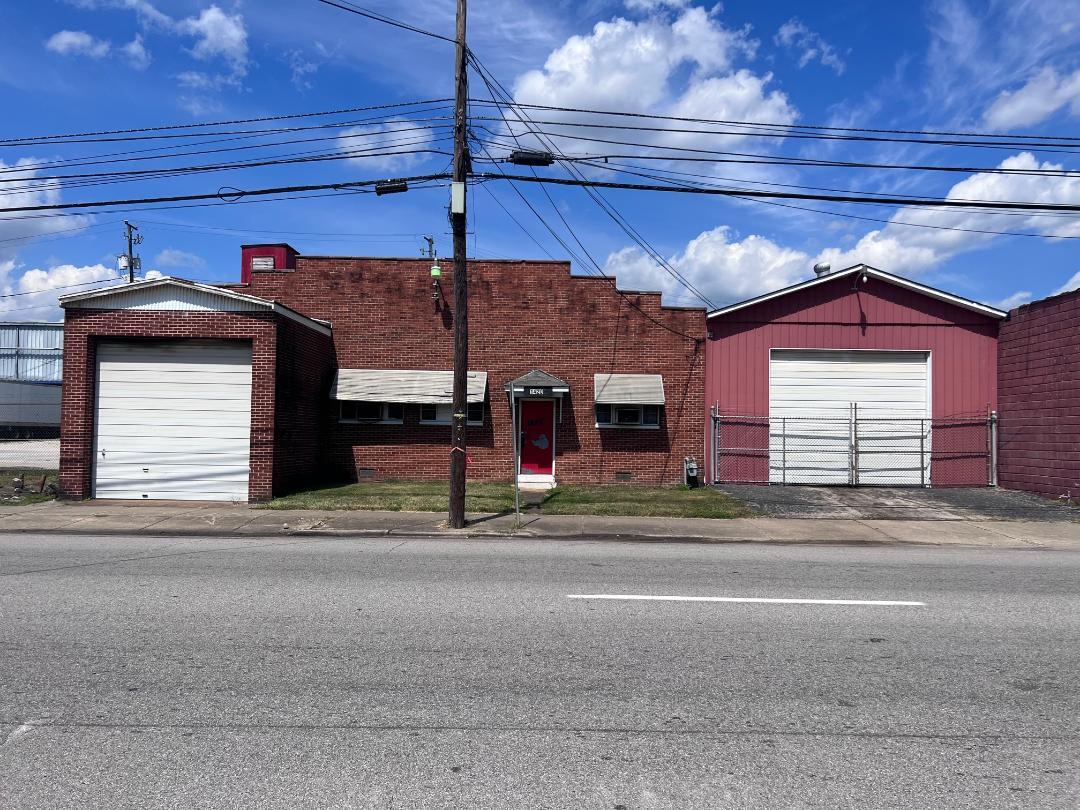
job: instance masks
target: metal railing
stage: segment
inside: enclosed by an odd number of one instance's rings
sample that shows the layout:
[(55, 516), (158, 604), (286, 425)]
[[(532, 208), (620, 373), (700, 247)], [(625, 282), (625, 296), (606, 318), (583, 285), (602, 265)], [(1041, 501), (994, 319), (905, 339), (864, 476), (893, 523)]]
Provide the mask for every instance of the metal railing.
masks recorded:
[(721, 414), (714, 407), (711, 418), (712, 463), (708, 474), (712, 483), (807, 484), (861, 486), (984, 486), (996, 484), (996, 416), (936, 418), (920, 418), (861, 414), (854, 404), (847, 415), (771, 417)]

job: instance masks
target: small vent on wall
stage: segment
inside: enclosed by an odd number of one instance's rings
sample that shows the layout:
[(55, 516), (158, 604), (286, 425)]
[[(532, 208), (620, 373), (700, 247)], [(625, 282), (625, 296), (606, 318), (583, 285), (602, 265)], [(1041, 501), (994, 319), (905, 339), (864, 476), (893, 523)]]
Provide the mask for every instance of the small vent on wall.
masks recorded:
[(367, 481), (374, 480), (377, 476), (377, 470), (373, 468), (357, 468), (357, 479), (360, 481)]
[(252, 257), (251, 262), (251, 269), (254, 271), (273, 271), (275, 268), (275, 261), (273, 256), (263, 256), (261, 257)]
[(617, 482), (628, 482), (633, 480), (633, 473), (629, 471), (616, 471), (614, 475), (614, 480)]

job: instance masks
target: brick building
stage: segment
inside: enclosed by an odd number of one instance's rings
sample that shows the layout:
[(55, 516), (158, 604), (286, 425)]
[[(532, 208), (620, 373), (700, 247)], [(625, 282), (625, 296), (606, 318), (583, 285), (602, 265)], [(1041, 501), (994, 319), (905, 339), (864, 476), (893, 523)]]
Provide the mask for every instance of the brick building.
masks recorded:
[[(244, 246), (240, 284), (215, 287), (168, 278), (67, 297), (60, 488), (71, 497), (227, 499), (260, 501), (314, 480), (381, 478), (446, 478), (448, 468), (453, 326), (451, 267), (434, 279), (427, 260), (303, 256), (287, 245)], [(705, 315), (701, 309), (662, 307), (659, 294), (618, 292), (610, 279), (572, 276), (568, 262), (472, 260), (470, 267), (468, 476), (474, 480), (511, 480), (514, 474), (511, 387), (521, 430), (521, 480), (535, 483), (612, 482), (671, 483), (681, 480), (683, 457), (702, 455)]]
[(1051, 497), (1080, 498), (1080, 355), (1076, 352), (1080, 341), (1080, 289), (1014, 308), (1000, 330), (998, 396), (1001, 414), (997, 480), (1004, 487), (1027, 490)]

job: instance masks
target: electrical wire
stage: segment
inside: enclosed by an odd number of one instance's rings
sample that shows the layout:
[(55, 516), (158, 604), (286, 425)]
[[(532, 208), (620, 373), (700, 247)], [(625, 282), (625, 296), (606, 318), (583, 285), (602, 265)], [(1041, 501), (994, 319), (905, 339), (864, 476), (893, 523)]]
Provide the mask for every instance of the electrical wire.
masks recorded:
[[(987, 133), (956, 131), (846, 127), (804, 124), (792, 124), (757, 122), (677, 116), (622, 111), (602, 110), (523, 103), (514, 101), (514, 105), (519, 108), (597, 115), (604, 115), (646, 119), (722, 125), (735, 125), (754, 128), (768, 128), (780, 130), (816, 130), (842, 132), (863, 132), (885, 134), (920, 135), (955, 137), (999, 137), (1000, 133)], [(1048, 140), (1080, 143), (1080, 136), (1052, 136), (1012, 134), (1010, 138), (1028, 140)], [(478, 99), (473, 103), (490, 106), (494, 102)]]
[[(791, 158), (753, 153), (716, 150), (590, 137), (581, 135), (569, 135), (529, 129), (525, 134), (555, 138), (569, 138), (573, 140), (633, 147), (643, 149), (714, 156), (707, 160), (680, 155), (666, 155), (662, 157), (642, 154), (601, 154), (576, 157), (564, 156), (567, 161), (619, 158), (629, 158), (641, 160), (692, 160), (699, 162), (793, 166), (812, 168), (841, 168), (891, 170), (908, 170), (930, 172), (973, 173), (1053, 177), (1080, 177), (1080, 172), (1072, 170), (1027, 169), (994, 167), (950, 166), (927, 164), (905, 164), (844, 161), (804, 158)], [(484, 130), (497, 137), (497, 133)]]
[(275, 194), (290, 194), (298, 192), (324, 190), (344, 190), (375, 186), (382, 183), (420, 182), (430, 180), (450, 179), (450, 175), (444, 174), (421, 175), (380, 180), (348, 181), (335, 183), (286, 186), (248, 190), (238, 189), (221, 189), (214, 193), (179, 195), (130, 199), (61, 203), (0, 208), (0, 213), (8, 213), (34, 211), (47, 211), (107, 207), (122, 205), (139, 205), (169, 202), (183, 202), (233, 197), (238, 201), (244, 197), (261, 196)]
[(675, 186), (669, 185), (620, 183), (552, 177), (482, 173), (474, 176), (480, 179), (511, 179), (523, 182), (536, 182), (545, 184), (628, 190), (699, 194), (732, 197), (744, 196), (751, 197), (828, 201), (833, 202), (904, 206), (914, 205), (943, 208), (981, 208), (1011, 210), (1053, 211), (1080, 212), (1080, 204), (1042, 203), (1003, 201), (964, 202), (947, 199), (923, 198), (914, 202), (908, 198), (874, 197), (851, 195), (830, 195), (748, 189), (739, 189)]
[[(168, 130), (187, 130), (218, 126), (232, 126), (251, 123), (261, 123), (271, 121), (297, 119), (380, 110), (447, 103), (452, 102), (452, 98), (427, 99), (429, 100), (392, 103), (314, 112), (287, 114), (210, 122), (160, 125), (148, 127), (73, 133), (58, 135), (30, 136), (0, 139), (0, 146), (13, 145), (24, 145), (35, 142), (45, 142), (54, 143), (61, 139), (78, 139), (101, 136), (161, 132)], [(207, 133), (195, 133), (195, 138)], [(179, 137), (193, 137), (191, 134)], [(77, 142), (90, 142), (82, 140)]]
[[(907, 222), (901, 220), (877, 218), (826, 210), (774, 201), (734, 195), (738, 198), (750, 202), (772, 205), (792, 209), (863, 221), (910, 227), (991, 235), (1014, 236), (1048, 239), (1080, 239), (1080, 236), (1044, 234), (1027, 232), (992, 230)], [(687, 183), (689, 187), (694, 187), (684, 180), (674, 179), (612, 166), (608, 164), (586, 164), (595, 168), (606, 169), (642, 178)]]
[[(625, 218), (615, 207), (596, 191), (586, 187), (586, 193), (601, 210), (610, 218), (663, 270), (682, 286), (701, 299), (710, 308), (715, 307), (707, 296), (688, 280), (657, 251)], [(476, 57), (470, 52), (470, 57), (493, 99), (497, 98), (495, 87), (513, 110), (513, 100), (509, 93)], [(568, 231), (581, 244), (558, 208), (552, 200), (552, 204)], [(583, 181), (584, 177), (570, 164), (561, 161), (562, 166), (572, 175), (576, 175)], [(562, 156), (555, 145), (548, 140), (547, 145), (556, 154)], [(502, 107), (498, 107), (505, 124), (509, 129)], [(515, 109), (515, 114), (520, 118), (522, 113)], [(534, 178), (537, 173), (533, 170)]]
[[(1078, 155), (1079, 144), (1074, 147), (1057, 143), (995, 140), (990, 141), (930, 140), (911, 138), (889, 138), (864, 135), (847, 135), (770, 132), (638, 126), (627, 124), (612, 124), (558, 120), (545, 120), (529, 119), (533, 125), (553, 126), (588, 129), (622, 130), (663, 134), (686, 134), (741, 138), (758, 137), (777, 139), (842, 141), (874, 143), (910, 143), (933, 146), (961, 146), (975, 148), (1008, 149), (1035, 149), (1046, 152)], [(472, 120), (498, 122), (499, 118), (488, 116), (475, 116)]]
[(456, 43), (455, 39), (420, 28), (388, 16), (343, 0), (336, 2), (332, 0), (318, 0), (316, 1), (363, 17), (399, 28), (447, 42)]

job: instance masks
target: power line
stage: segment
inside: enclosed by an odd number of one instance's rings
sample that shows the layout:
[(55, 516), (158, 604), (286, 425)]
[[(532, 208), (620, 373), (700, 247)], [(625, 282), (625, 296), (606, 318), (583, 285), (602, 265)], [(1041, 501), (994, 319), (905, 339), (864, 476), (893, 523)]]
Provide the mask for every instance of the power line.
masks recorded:
[(0, 208), (0, 213), (9, 213), (31, 211), (44, 211), (106, 207), (121, 205), (140, 205), (167, 202), (184, 202), (235, 197), (235, 200), (223, 200), (227, 202), (238, 201), (242, 198), (275, 194), (289, 194), (307, 191), (334, 190), (347, 190), (357, 188), (372, 187), (382, 183), (421, 182), (431, 180), (444, 180), (449, 178), (449, 174), (443, 173), (380, 180), (350, 181), (336, 183), (289, 186), (248, 190), (223, 188), (214, 193), (138, 198), (133, 199), (78, 202)]
[[(702, 339), (682, 332), (655, 318), (643, 309), (623, 291), (619, 289), (617, 279), (608, 276), (587, 251), (585, 252), (595, 270), (595, 276), (608, 282), (614, 291), (633, 309), (651, 323), (670, 333), (694, 342), (696, 346), (701, 343)], [(520, 189), (510, 180), (511, 187), (542, 224), (579, 266), (588, 271), (589, 265), (582, 261), (536, 209)], [(492, 85), (484, 75), (485, 69), (470, 51), (471, 58), (493, 98), (495, 94)], [(563, 218), (563, 223), (577, 243), (581, 246), (581, 241)], [(547, 196), (550, 204), (561, 215), (551, 198)], [(508, 177), (501, 166), (496, 166), (504, 177)], [(481, 143), (481, 147), (486, 153), (486, 149)], [(498, 84), (492, 75), (491, 80)]]
[(342, 114), (446, 103), (453, 100), (449, 98), (439, 98), (419, 101), (402, 102), (305, 113), (297, 113), (210, 122), (179, 124), (170, 124), (148, 127), (38, 136), (29, 136), (0, 139), (0, 145), (22, 145), (32, 142), (54, 142), (58, 139), (77, 138), (157, 132), (169, 130), (186, 130), (217, 126), (231, 126), (243, 124), (326, 116)]
[(715, 188), (622, 183), (551, 177), (534, 177), (519, 175), (481, 173), (474, 176), (483, 180), (511, 179), (523, 182), (535, 182), (547, 184), (628, 190), (700, 194), (733, 197), (745, 196), (750, 197), (809, 200), (849, 203), (956, 208), (980, 208), (1013, 210), (1080, 212), (1080, 204), (1037, 203), (1004, 201), (991, 201), (965, 202), (947, 199), (923, 198), (915, 200), (897, 197), (877, 197), (853, 195), (832, 195), (744, 189)]
[[(626, 124), (611, 124), (557, 120), (542, 120), (530, 119), (531, 124), (539, 125), (591, 129), (608, 129), (667, 134), (689, 134), (725, 137), (750, 137), (779, 138), (797, 140), (817, 140), (880, 143), (908, 143), (932, 146), (963, 146), (975, 148), (1010, 149), (1022, 148), (1042, 151), (1076, 155), (1080, 144), (1075, 147), (1058, 143), (1029, 142), (1013, 140), (981, 141), (940, 140), (881, 137), (865, 135), (849, 135), (756, 131), (720, 130), (641, 126)], [(490, 121), (500, 121), (499, 117), (477, 116), (473, 120)]]
[[(712, 302), (660, 254), (626, 219), (623, 215), (598, 192), (586, 187), (586, 194), (610, 218), (663, 270), (685, 288), (702, 300), (708, 307), (713, 307)], [(495, 101), (496, 95), (493, 84), (513, 110), (513, 100), (509, 93), (480, 61), (473, 55), (472, 60)], [(571, 175), (576, 175), (580, 180), (585, 178), (570, 164), (564, 161), (559, 162)], [(552, 201), (553, 206), (569, 232), (581, 244), (558, 208)], [(505, 118), (503, 107), (496, 102), (505, 126), (510, 129), (509, 123)], [(547, 141), (548, 146), (556, 155), (563, 156), (555, 144)], [(515, 109), (515, 113), (519, 118), (524, 114)], [(537, 173), (533, 170), (534, 178)]]
[[(863, 132), (883, 134), (920, 135), (962, 137), (1000, 137), (1000, 133), (987, 133), (955, 131), (845, 127), (805, 124), (788, 124), (688, 117), (620, 111), (555, 106), (514, 102), (515, 106), (521, 108), (601, 115), (707, 124), (732, 125), (755, 128), (768, 128), (780, 130), (816, 130), (842, 132)], [(1007, 137), (1025, 140), (1048, 140), (1080, 143), (1080, 136), (1049, 136), (1018, 134), (1013, 134)], [(478, 99), (474, 103), (490, 106), (493, 102)]]
[[(878, 218), (826, 210), (763, 199), (756, 199), (739, 195), (734, 195), (739, 199), (751, 202), (759, 203), (839, 217), (863, 221), (928, 229), (963, 232), (990, 235), (1015, 236), (1048, 239), (1080, 239), (1080, 236), (1059, 235), (1024, 232), (991, 230), (908, 222), (900, 220)], [(609, 169), (619, 172), (648, 179), (656, 179), (687, 183), (677, 179), (662, 177), (603, 164), (587, 164), (596, 168)]]
[[(176, 151), (177, 147), (172, 145), (130, 150), (48, 161), (26, 162), (0, 169), (0, 175), (35, 172), (45, 169), (169, 159), (180, 157), (259, 149), (346, 138), (375, 136), (388, 132), (383, 130), (355, 135), (333, 135), (316, 138), (291, 139), (257, 143), (225, 148), (188, 151)], [(260, 138), (270, 135), (325, 129), (376, 126), (389, 123), (430, 123), (450, 121), (447, 116), (421, 118), (392, 116), (377, 116), (336, 123), (299, 127), (244, 131), (231, 137), (216, 138), (182, 145), (187, 146), (201, 146)], [(438, 112), (446, 107), (438, 107), (414, 112)], [(206, 136), (214, 133), (201, 133), (198, 137)]]
[[(705, 160), (678, 155), (666, 155), (662, 157), (642, 154), (610, 154), (588, 155), (579, 157), (563, 156), (568, 161), (619, 158), (672, 161), (677, 160), (742, 164), (754, 164), (816, 168), (842, 168), (925, 171), (1055, 177), (1075, 177), (1080, 173), (1070, 170), (1027, 169), (994, 167), (946, 166), (927, 164), (898, 164), (783, 157), (753, 153), (704, 149), (681, 146), (673, 146), (547, 132), (543, 130), (528, 130), (528, 134), (621, 146), (628, 146), (644, 149), (715, 156)], [(497, 138), (498, 134), (485, 129)]]
[(412, 25), (366, 8), (342, 0), (338, 2), (331, 0), (316, 0), (322, 3), (382, 23), (451, 43), (455, 43), (454, 39)]
[(58, 290), (72, 289), (115, 280), (118, 281), (124, 280), (123, 276), (111, 277), (84, 282), (48, 288), (40, 290), (26, 291), (0, 295), (0, 299), (6, 299), (31, 295), (39, 295), (49, 293)]

